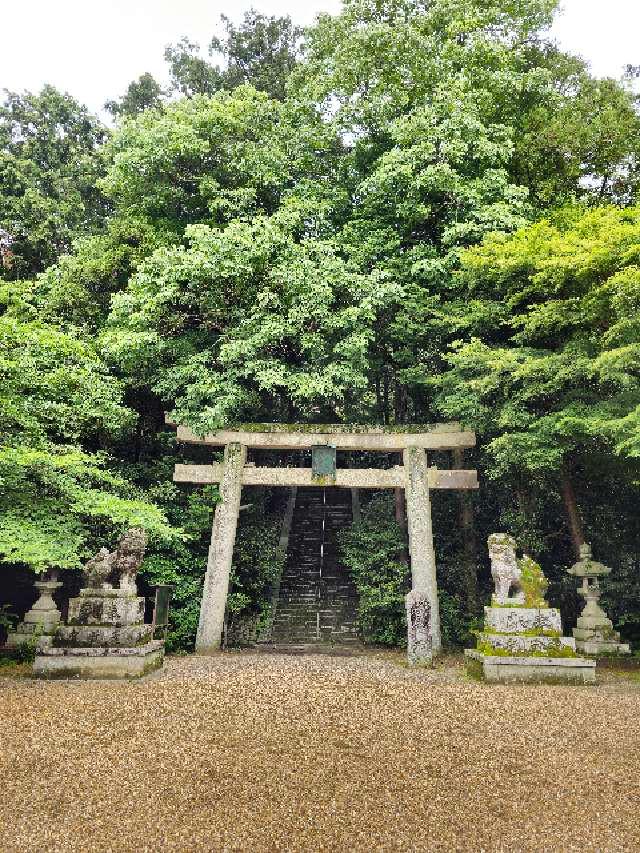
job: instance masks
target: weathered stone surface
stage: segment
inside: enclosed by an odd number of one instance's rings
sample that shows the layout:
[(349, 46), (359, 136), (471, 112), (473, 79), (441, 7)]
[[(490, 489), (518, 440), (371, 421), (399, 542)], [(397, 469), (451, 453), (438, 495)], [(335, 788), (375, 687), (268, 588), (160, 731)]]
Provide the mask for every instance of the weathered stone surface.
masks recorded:
[(417, 665), (431, 662), (433, 655), (431, 623), (431, 610), (429, 598), (426, 594), (417, 590), (413, 590), (406, 595), (406, 604), (408, 635), (408, 662), (413, 665)]
[(113, 583), (117, 583), (121, 589), (136, 595), (136, 583), (135, 579), (143, 561), (147, 539), (145, 531), (140, 528), (131, 528), (122, 535), (115, 550), (110, 553), (107, 548), (102, 548), (93, 558), (88, 561), (84, 569), (88, 588), (96, 589), (103, 588), (110, 588)]
[(562, 629), (560, 612), (554, 608), (491, 607), (484, 607), (485, 627), (493, 632), (508, 633), (518, 633), (534, 631), (545, 631), (560, 634)]
[(164, 645), (162, 641), (152, 641), (144, 645), (136, 647), (72, 648), (51, 647), (41, 650), (36, 657), (34, 664), (34, 674), (41, 678), (64, 678), (111, 679), (139, 678), (162, 667), (164, 657)]
[(144, 598), (116, 589), (92, 589), (86, 588), (81, 590), (78, 597), (70, 599), (69, 603), (67, 625), (90, 625), (119, 627), (138, 624), (143, 621), (145, 604)]
[(53, 641), (53, 635), (40, 632), (40, 626), (22, 622), (18, 624), (16, 631), (9, 632), (5, 644), (1, 649), (12, 656), (20, 647), (26, 644), (33, 644), (36, 649), (42, 648), (51, 645)]
[(277, 449), (322, 448), (353, 450), (403, 451), (403, 468), (361, 470), (350, 468), (339, 470), (332, 464), (329, 478), (332, 485), (353, 490), (361, 488), (405, 488), (412, 568), (412, 587), (414, 592), (426, 595), (429, 603), (429, 631), (432, 654), (441, 648), (439, 613), (429, 494), (430, 489), (478, 489), (477, 472), (460, 470), (441, 471), (427, 468), (425, 449), (456, 449), (475, 446), (475, 433), (465, 432), (458, 423), (396, 428), (346, 425), (246, 424), (202, 436), (183, 426), (178, 426), (177, 435), (178, 441), (203, 445), (225, 445), (224, 465), (176, 465), (174, 475), (175, 482), (220, 483), (223, 501), (216, 509), (213, 532), (204, 586), (196, 644), (196, 652), (211, 653), (220, 647), (241, 490), (242, 485), (275, 485), (287, 487), (327, 486), (327, 474), (318, 475), (313, 469), (260, 467), (246, 463), (247, 448)]
[[(102, 588), (83, 588), (77, 597), (70, 600), (67, 625), (59, 626), (53, 644), (37, 651), (33, 669), (36, 676), (44, 678), (136, 678), (162, 666), (164, 655), (164, 642), (152, 640), (153, 626), (144, 624), (144, 598), (137, 596), (136, 575), (144, 555), (146, 536), (142, 530), (132, 529), (123, 536), (112, 555), (104, 548), (86, 566), (86, 576), (89, 581), (103, 584)], [(110, 581), (119, 582), (119, 588), (110, 587)]]
[(242, 483), (242, 471), (245, 464), (247, 451), (245, 446), (234, 443), (225, 447), (224, 468), (220, 489), (221, 502), (216, 506), (203, 591), (196, 643), (196, 653), (211, 654), (220, 648), (224, 623), (224, 618), (240, 503)]
[(331, 444), (338, 449), (375, 450), (398, 452), (410, 446), (432, 449), (447, 449), (474, 447), (477, 439), (474, 432), (462, 432), (459, 424), (417, 425), (398, 430), (382, 427), (349, 425), (251, 424), (244, 428), (222, 430), (200, 437), (187, 427), (177, 426), (177, 438), (180, 442), (218, 446), (236, 444), (249, 447), (287, 450), (312, 447), (316, 445)]
[[(517, 545), (514, 538), (506, 534), (491, 534), (488, 538), (488, 547), (491, 564), (491, 572), (495, 587), (493, 601), (499, 605), (512, 604), (524, 605), (524, 594), (520, 589), (519, 583), (521, 578), (521, 572), (517, 562), (515, 549)], [(514, 594), (510, 595), (512, 589)]]
[(25, 615), (23, 620), (17, 626), (16, 630), (9, 632), (5, 645), (5, 649), (12, 652), (26, 643), (35, 643), (39, 648), (51, 644), (51, 637), (58, 626), (61, 618), (61, 614), (52, 598), (53, 594), (62, 584), (56, 580), (38, 580), (34, 584), (39, 593), (39, 597), (32, 607)]
[(70, 600), (67, 624), (72, 625), (104, 625), (117, 627), (137, 624), (143, 621), (144, 613), (144, 598), (126, 593), (122, 594), (121, 590), (105, 590), (83, 589), (78, 597)]
[(59, 627), (55, 635), (55, 646), (66, 647), (128, 647), (146, 644), (152, 639), (153, 629), (151, 625), (143, 624), (130, 625), (121, 626), (87, 625), (69, 625)]
[(595, 661), (589, 659), (576, 657), (565, 658), (559, 657), (554, 658), (514, 656), (486, 656), (476, 650), (466, 650), (465, 654), (468, 660), (481, 665), (481, 675), (487, 682), (500, 683), (518, 682), (525, 683), (564, 683), (587, 684), (595, 683), (596, 679)]
[[(330, 484), (339, 488), (358, 489), (374, 489), (399, 488), (404, 486), (404, 471), (402, 465), (387, 469), (337, 469), (335, 479)], [(287, 487), (316, 485), (311, 468), (287, 468), (247, 466), (242, 471), (242, 486), (267, 485)], [(429, 488), (434, 489), (478, 489), (477, 471), (473, 470), (441, 470), (430, 466), (428, 470)], [(220, 483), (224, 467), (218, 463), (209, 465), (176, 464), (173, 477), (174, 482), (206, 484)]]
[(429, 632), (432, 654), (437, 654), (441, 648), (439, 605), (437, 587), (435, 553), (433, 539), (427, 461), (424, 449), (417, 447), (407, 447), (403, 453), (409, 543), (412, 577), (412, 592), (427, 599), (429, 606)]
[(533, 652), (559, 653), (564, 649), (575, 651), (576, 645), (574, 637), (529, 636), (514, 634), (500, 634), (483, 632), (478, 635), (479, 643), (489, 645), (496, 649), (503, 649), (511, 652), (515, 655), (520, 653), (527, 654)]
[[(576, 657), (574, 638), (561, 636), (561, 622), (559, 610), (547, 606), (544, 598), (547, 582), (539, 565), (529, 557), (525, 557), (518, 563), (515, 552), (516, 542), (512, 537), (502, 534), (493, 534), (488, 541), (492, 564), (492, 572), (496, 586), (493, 602), (501, 601), (503, 606), (485, 607), (485, 630), (478, 635), (477, 648), (466, 652), (469, 672), (492, 682), (527, 681), (551, 681), (575, 683), (587, 683), (595, 680), (595, 671), (588, 660)], [(533, 603), (539, 606), (524, 606), (524, 602)], [(516, 591), (516, 596), (509, 596), (513, 587)]]

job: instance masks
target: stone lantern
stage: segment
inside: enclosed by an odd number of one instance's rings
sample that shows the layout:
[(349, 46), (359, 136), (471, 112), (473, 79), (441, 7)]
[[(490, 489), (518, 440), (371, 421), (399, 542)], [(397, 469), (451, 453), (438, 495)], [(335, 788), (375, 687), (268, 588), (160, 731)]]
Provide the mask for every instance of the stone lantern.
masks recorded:
[(593, 560), (590, 544), (583, 544), (580, 549), (580, 560), (568, 570), (568, 573), (582, 579), (582, 584), (577, 593), (585, 599), (586, 604), (577, 622), (577, 626), (573, 631), (576, 642), (576, 648), (583, 653), (592, 655), (605, 653), (630, 654), (629, 646), (620, 642), (620, 635), (614, 629), (611, 621), (599, 603), (601, 592), (599, 578), (611, 573), (611, 568)]
[(5, 649), (16, 649), (24, 644), (35, 643), (39, 647), (51, 644), (53, 635), (58, 627), (61, 618), (61, 614), (53, 599), (53, 593), (63, 585), (58, 579), (56, 571), (50, 571), (44, 579), (35, 581), (34, 585), (40, 596), (18, 625), (15, 631), (10, 632), (5, 645)]

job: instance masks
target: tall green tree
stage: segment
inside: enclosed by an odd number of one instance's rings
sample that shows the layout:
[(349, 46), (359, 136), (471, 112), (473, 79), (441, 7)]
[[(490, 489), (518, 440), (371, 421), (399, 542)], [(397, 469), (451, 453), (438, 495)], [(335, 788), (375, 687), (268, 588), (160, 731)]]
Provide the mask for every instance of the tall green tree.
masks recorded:
[(105, 537), (112, 537), (128, 525), (142, 525), (154, 536), (169, 540), (173, 534), (160, 511), (144, 499), (144, 495), (108, 465), (108, 458), (101, 450), (108, 436), (116, 436), (128, 427), (134, 414), (123, 404), (123, 386), (109, 374), (104, 363), (91, 344), (37, 321), (25, 322), (7, 315), (0, 317), (0, 477), (0, 560), (21, 564), (38, 572), (54, 569), (76, 568)]
[[(209, 45), (209, 55), (212, 61), (208, 61), (200, 55), (200, 45), (185, 38), (165, 49), (165, 57), (169, 65), (173, 90), (189, 97), (197, 94), (210, 95), (221, 89), (231, 90), (242, 84), (248, 84), (278, 100), (284, 100), (287, 81), (298, 61), (302, 29), (293, 25), (289, 17), (266, 16), (251, 9), (245, 13), (241, 24), (237, 27), (225, 14), (220, 17), (226, 34), (222, 37), (214, 36)], [(215, 63), (215, 57), (220, 57), (222, 65)]]
[(160, 85), (151, 74), (147, 72), (141, 75), (138, 79), (131, 82), (123, 96), (116, 100), (110, 100), (105, 103), (105, 108), (116, 118), (129, 117), (134, 116), (147, 109), (160, 107), (163, 102), (164, 92)]
[(458, 278), (460, 297), (457, 316), (461, 338), (447, 359), (451, 369), (431, 381), (439, 390), (439, 408), (445, 415), (461, 418), (479, 430), (490, 461), (488, 469), (494, 478), (506, 477), (516, 484), (537, 480), (558, 482), (576, 552), (584, 540), (583, 525), (572, 479), (576, 469), (589, 471), (600, 457), (620, 455), (629, 459), (640, 459), (640, 210), (608, 207), (590, 211), (570, 209), (509, 236), (493, 236), (462, 256), (462, 270)]
[(265, 16), (251, 9), (244, 14), (241, 25), (236, 27), (227, 16), (220, 16), (226, 31), (225, 38), (214, 38), (211, 43), (211, 49), (220, 53), (225, 58), (224, 86), (229, 89), (246, 83), (278, 100), (285, 100), (287, 80), (297, 65), (303, 29), (293, 25), (290, 17)]
[(169, 67), (171, 87), (174, 92), (187, 97), (191, 97), (195, 95), (211, 95), (222, 89), (222, 74), (218, 67), (201, 56), (199, 44), (185, 37), (176, 43), (167, 47), (165, 51), (165, 59)]
[(376, 420), (423, 420), (433, 415), (432, 396), (416, 364), (427, 364), (430, 375), (443, 370), (442, 354), (459, 333), (448, 303), (456, 297), (451, 285), (460, 250), (493, 231), (509, 232), (549, 206), (586, 196), (598, 201), (605, 197), (627, 202), (634, 197), (640, 127), (631, 93), (612, 81), (593, 82), (582, 63), (557, 51), (547, 34), (558, 3), (553, 0), (470, 2), (403, 0), (347, 0), (341, 16), (322, 16), (307, 36), (306, 60), (295, 72), (291, 90), (316, 103), (350, 147), (344, 172), (352, 203), (341, 230), (340, 245), (367, 270), (374, 269), (394, 278), (403, 289), (403, 298), (386, 307), (371, 355)]
[(97, 119), (69, 95), (61, 93), (51, 86), (45, 86), (40, 93), (6, 93), (0, 112), (0, 278), (15, 279), (31, 277), (56, 260), (59, 255), (70, 250), (74, 239), (100, 227), (106, 212), (105, 199), (95, 185), (102, 168), (98, 152), (108, 133)]

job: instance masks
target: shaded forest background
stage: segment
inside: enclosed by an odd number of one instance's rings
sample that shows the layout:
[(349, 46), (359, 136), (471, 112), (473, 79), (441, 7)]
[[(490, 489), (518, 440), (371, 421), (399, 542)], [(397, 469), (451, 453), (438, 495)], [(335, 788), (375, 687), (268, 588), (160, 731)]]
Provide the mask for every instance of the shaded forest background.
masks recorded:
[[(407, 424), (456, 419), (478, 432), (478, 452), (438, 463), (479, 467), (482, 486), (478, 496), (438, 495), (434, 503), (445, 638), (463, 643), (486, 594), (485, 535), (507, 529), (543, 566), (552, 583), (549, 595), (571, 624), (578, 603), (566, 570), (585, 538), (613, 569), (606, 601), (625, 638), (640, 645), (640, 206), (640, 117), (632, 64), (622, 80), (594, 79), (583, 61), (560, 51), (547, 34), (558, 4), (551, 0), (349, 0), (340, 16), (323, 15), (305, 32), (288, 20), (248, 12), (238, 28), (225, 18), (205, 57), (187, 38), (168, 47), (169, 91), (146, 73), (106, 106), (115, 124), (109, 128), (69, 95), (46, 85), (40, 93), (4, 93), (0, 122), (0, 606), (19, 614), (31, 602), (33, 573), (64, 570), (66, 593), (78, 584), (80, 563), (130, 524), (142, 524), (152, 535), (144, 582), (175, 584), (172, 648), (192, 647), (216, 490), (178, 489), (171, 481), (173, 465), (184, 458), (163, 413), (203, 433), (224, 424), (257, 421)], [(400, 642), (407, 575), (401, 503), (376, 494), (364, 501), (362, 522), (343, 534), (343, 551), (360, 588), (362, 632), (376, 642)], [(240, 526), (228, 614), (268, 616), (269, 588), (282, 563), (276, 547), (283, 494), (256, 489)]]

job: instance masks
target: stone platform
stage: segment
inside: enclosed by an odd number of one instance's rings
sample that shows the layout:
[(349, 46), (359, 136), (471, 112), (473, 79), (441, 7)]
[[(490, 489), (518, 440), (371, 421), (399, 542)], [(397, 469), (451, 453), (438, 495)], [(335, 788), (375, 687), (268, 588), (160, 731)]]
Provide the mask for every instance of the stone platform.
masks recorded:
[(39, 650), (33, 667), (34, 675), (43, 678), (70, 678), (117, 679), (140, 678), (162, 667), (164, 659), (164, 643), (158, 640), (134, 647), (100, 647), (47, 647)]
[(541, 568), (531, 557), (524, 555), (519, 561), (516, 557), (516, 542), (510, 535), (493, 533), (488, 540), (493, 577), (496, 587), (490, 606), (484, 608), (484, 630), (478, 633), (476, 648), (465, 652), (469, 674), (494, 683), (524, 682), (585, 684), (595, 682), (595, 662), (576, 656), (576, 638), (562, 635), (561, 615), (558, 609), (550, 607), (545, 598), (548, 583)]
[[(558, 683), (591, 684), (596, 682), (596, 662), (590, 659), (575, 657), (547, 657), (486, 655), (476, 649), (465, 650), (468, 671), (472, 674), (476, 674), (489, 683)], [(474, 663), (480, 666), (474, 668)]]
[(144, 623), (145, 600), (137, 595), (136, 576), (143, 559), (146, 545), (146, 533), (138, 528), (132, 528), (121, 537), (115, 551), (111, 553), (104, 547), (85, 566), (86, 587), (80, 590), (79, 595), (69, 601), (67, 623), (57, 628), (51, 645), (38, 649), (33, 666), (34, 676), (42, 678), (126, 679), (139, 678), (163, 666), (164, 657), (164, 641), (153, 640), (154, 626)]

